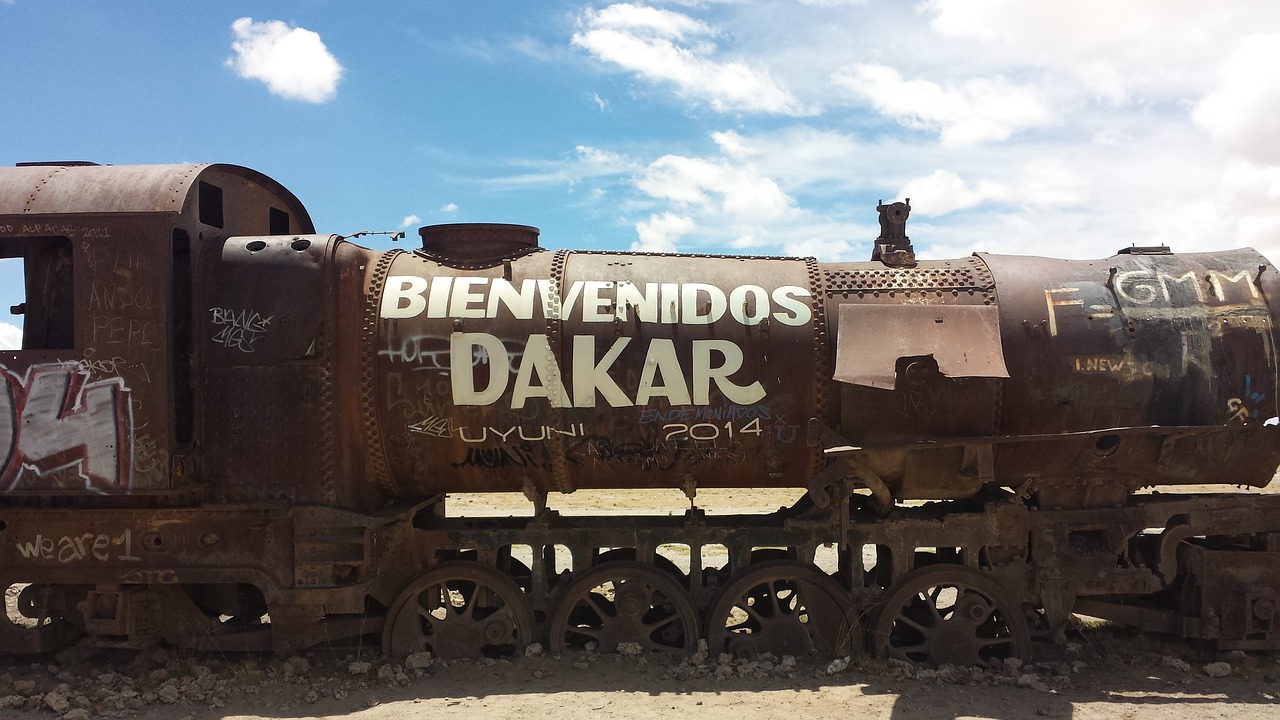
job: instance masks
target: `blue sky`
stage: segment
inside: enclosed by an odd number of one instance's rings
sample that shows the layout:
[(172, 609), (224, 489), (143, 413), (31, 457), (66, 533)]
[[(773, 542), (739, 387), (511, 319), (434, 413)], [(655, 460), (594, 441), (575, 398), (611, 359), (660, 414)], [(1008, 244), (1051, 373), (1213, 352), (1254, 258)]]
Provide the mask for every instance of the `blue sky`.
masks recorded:
[[(923, 257), (952, 257), (976, 250), (1072, 257), (1103, 257), (1126, 245), (1168, 243), (1179, 252), (1251, 245), (1280, 259), (1280, 6), (1273, 2), (942, 0), (911, 2), (796, 0), (788, 2), (384, 2), (172, 3), (0, 0), (0, 88), (8, 102), (0, 121), (0, 162), (77, 159), (108, 163), (227, 162), (251, 166), (281, 181), (302, 199), (322, 233), (406, 229), (437, 222), (511, 222), (539, 226), (546, 247), (815, 255), (824, 260), (866, 259), (878, 229), (874, 208), (878, 199), (912, 198), (911, 237)], [(12, 263), (0, 263), (0, 309), (17, 302)]]

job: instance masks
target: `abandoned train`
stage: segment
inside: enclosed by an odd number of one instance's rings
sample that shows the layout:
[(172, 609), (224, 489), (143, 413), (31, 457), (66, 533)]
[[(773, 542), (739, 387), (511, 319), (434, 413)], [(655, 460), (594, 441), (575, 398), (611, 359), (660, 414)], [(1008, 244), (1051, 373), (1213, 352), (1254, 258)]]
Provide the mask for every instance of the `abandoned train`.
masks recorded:
[[(1267, 486), (1279, 464), (1276, 343), (1280, 272), (1254, 250), (1172, 255), (1165, 247), (1132, 247), (1101, 261), (1073, 261), (981, 254), (951, 261), (916, 260), (904, 228), (908, 204), (881, 205), (881, 232), (869, 262), (542, 250), (534, 227), (493, 225), (426, 226), (419, 250), (376, 251), (315, 230), (303, 205), (278, 182), (233, 165), (103, 166), (71, 163), (0, 168), (0, 255), (24, 265), (23, 347), (0, 356), (0, 586), (19, 594), (0, 625), (3, 647), (36, 652), (65, 646), (141, 648), (159, 642), (194, 648), (296, 652), (322, 642), (379, 640), (389, 656), (475, 657), (515, 652), (535, 640), (559, 650), (638, 643), (647, 649), (689, 651), (704, 637), (714, 653), (828, 654), (863, 644), (884, 657), (969, 666), (1029, 655), (1032, 638), (1056, 636), (1075, 612), (1244, 650), (1280, 648), (1280, 496), (1226, 486)], [(606, 488), (683, 490), (689, 508), (682, 514), (567, 515), (547, 506), (548, 495)], [(795, 488), (795, 503), (769, 513), (714, 514), (697, 503), (705, 488)], [(524, 493), (530, 512), (489, 518), (444, 511), (450, 493)]]

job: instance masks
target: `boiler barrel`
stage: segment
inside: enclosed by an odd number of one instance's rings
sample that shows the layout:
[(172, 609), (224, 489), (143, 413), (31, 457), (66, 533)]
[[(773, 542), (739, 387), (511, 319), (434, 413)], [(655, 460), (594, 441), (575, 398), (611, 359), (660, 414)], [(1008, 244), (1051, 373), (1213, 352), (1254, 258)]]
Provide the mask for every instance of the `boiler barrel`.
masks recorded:
[(819, 374), (822, 354), (821, 312), (813, 287), (817, 264), (803, 260), (731, 257), (694, 257), (538, 251), (494, 261), (461, 261), (423, 252), (397, 255), (374, 285), (379, 288), (375, 372), (378, 420), (392, 488), (401, 497), (420, 497), (440, 492), (519, 491), (570, 491), (580, 488), (634, 488), (759, 487), (801, 482), (810, 474), (816, 451), (806, 444), (805, 428), (827, 383)]

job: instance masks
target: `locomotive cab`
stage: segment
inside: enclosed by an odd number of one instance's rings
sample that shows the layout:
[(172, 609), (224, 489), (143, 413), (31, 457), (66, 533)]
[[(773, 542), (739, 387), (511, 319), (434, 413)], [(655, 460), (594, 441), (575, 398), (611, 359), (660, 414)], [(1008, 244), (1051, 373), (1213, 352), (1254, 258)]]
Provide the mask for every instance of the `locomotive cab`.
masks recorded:
[(0, 170), (0, 256), (20, 265), (25, 295), (10, 305), (14, 324), (22, 327), (21, 349), (0, 351), (0, 375), (5, 380), (0, 397), (0, 485), (13, 495), (98, 494), (121, 496), (168, 493), (192, 483), (199, 471), (192, 454), (198, 446), (200, 393), (193, 369), (194, 333), (202, 312), (198, 305), (199, 248), (232, 234), (311, 231), (310, 219), (301, 204), (285, 189), (255, 171), (228, 165), (110, 167), (82, 163), (36, 164)]

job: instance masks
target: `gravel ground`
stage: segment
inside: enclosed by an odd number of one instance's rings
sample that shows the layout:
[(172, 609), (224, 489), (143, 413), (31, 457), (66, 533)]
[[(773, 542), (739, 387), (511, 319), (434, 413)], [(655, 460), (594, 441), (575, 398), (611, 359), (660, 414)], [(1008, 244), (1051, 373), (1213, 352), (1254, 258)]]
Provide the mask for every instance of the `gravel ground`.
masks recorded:
[(137, 653), (111, 652), (80, 660), (70, 655), (24, 662), (0, 655), (0, 712), (6, 720), (88, 720), (92, 718), (296, 718), (358, 714), (375, 718), (439, 710), (476, 713), (483, 717), (527, 717), (531, 714), (606, 711), (610, 717), (652, 717), (693, 711), (716, 718), (773, 717), (800, 711), (824, 717), (837, 711), (873, 717), (1145, 717), (1169, 719), (1189, 717), (1280, 718), (1280, 667), (1274, 654), (1224, 653), (1180, 642), (1158, 640), (1116, 629), (1102, 628), (1080, 632), (1066, 646), (1037, 648), (1041, 661), (1025, 666), (1013, 661), (998, 669), (947, 667), (932, 669), (855, 657), (820, 662), (768, 655), (745, 659), (708, 655), (704, 650), (687, 657), (648, 655), (624, 643), (617, 653), (581, 653), (552, 657), (535, 644), (520, 658), (441, 662), (423, 652), (400, 664), (387, 662), (378, 653), (325, 648), (297, 657), (243, 656), (203, 657), (157, 648)]

